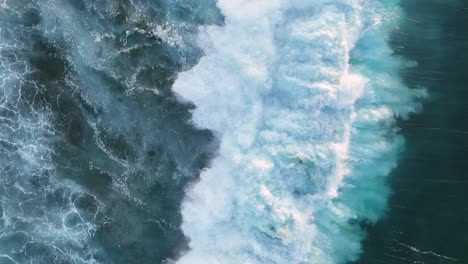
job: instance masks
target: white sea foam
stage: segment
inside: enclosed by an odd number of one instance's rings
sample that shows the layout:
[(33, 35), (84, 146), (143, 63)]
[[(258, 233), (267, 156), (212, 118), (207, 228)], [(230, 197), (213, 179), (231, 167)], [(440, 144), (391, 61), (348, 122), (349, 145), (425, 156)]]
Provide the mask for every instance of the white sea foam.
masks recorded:
[(182, 210), (184, 219), (183, 230), (190, 239), (191, 250), (178, 261), (182, 264), (214, 263), (343, 263), (357, 258), (361, 250), (360, 242), (364, 235), (357, 223), (362, 220), (375, 221), (384, 211), (389, 190), (385, 184), (385, 177), (396, 164), (396, 158), (402, 141), (394, 127), (394, 119), (398, 116), (405, 117), (418, 106), (414, 101), (415, 97), (424, 95), (423, 91), (407, 89), (398, 78), (397, 70), (400, 61), (392, 55), (384, 37), (397, 17), (396, 4), (387, 0), (385, 4), (371, 0), (319, 0), (315, 1), (283, 0), (218, 0), (218, 6), (225, 17), (225, 26), (204, 28), (200, 34), (200, 44), (206, 54), (195, 68), (180, 74), (172, 89), (183, 98), (194, 102), (197, 107), (192, 116), (195, 124), (218, 132), (221, 142), (219, 154), (210, 168), (202, 173), (200, 182), (188, 191)]

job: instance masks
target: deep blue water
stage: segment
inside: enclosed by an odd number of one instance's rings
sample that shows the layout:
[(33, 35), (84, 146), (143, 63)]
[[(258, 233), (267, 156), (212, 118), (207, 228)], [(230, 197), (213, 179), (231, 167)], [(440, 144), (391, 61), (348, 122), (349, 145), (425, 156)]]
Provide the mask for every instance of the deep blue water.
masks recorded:
[(169, 263), (191, 264), (288, 263), (340, 264), (345, 263), (468, 263), (467, 192), (468, 115), (467, 94), (468, 2), (452, 0), (319, 0), (315, 1), (279, 0), (198, 0), (0, 0), (0, 264)]
[(468, 66), (468, 1), (401, 1), (407, 17), (400, 29), (394, 33), (392, 46), (396, 53), (419, 62), (416, 68), (402, 71), (405, 82), (412, 86), (426, 86), (430, 96), (425, 102), (423, 112), (413, 116), (409, 121), (398, 123), (406, 140), (406, 150), (400, 158), (399, 165), (389, 179), (393, 192), (388, 213), (377, 225), (369, 229), (369, 237), (366, 241), (364, 254), (360, 263), (468, 263), (467, 203), (468, 199), (468, 104), (467, 70)]

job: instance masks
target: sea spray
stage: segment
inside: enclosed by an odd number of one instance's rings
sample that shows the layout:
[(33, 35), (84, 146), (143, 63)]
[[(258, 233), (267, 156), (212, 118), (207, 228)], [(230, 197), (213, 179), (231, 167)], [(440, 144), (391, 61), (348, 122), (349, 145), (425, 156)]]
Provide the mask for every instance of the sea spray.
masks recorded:
[(309, 1), (245, 1), (219, 0), (218, 6), (225, 17), (225, 25), (205, 27), (199, 35), (199, 44), (206, 54), (194, 69), (180, 74), (172, 88), (181, 98), (194, 102), (193, 121), (197, 126), (217, 131), (220, 141), (219, 154), (210, 167), (202, 173), (200, 182), (188, 191), (182, 210), (184, 232), (190, 239), (191, 250), (178, 261), (182, 264), (215, 263), (344, 263), (357, 258), (361, 250), (360, 242), (365, 235), (359, 224), (363, 222), (375, 222), (384, 212), (389, 191), (384, 179), (395, 166), (403, 141), (395, 127), (395, 118), (404, 118), (419, 107), (414, 98), (424, 96), (424, 91), (407, 89), (399, 80), (398, 71), (401, 61), (393, 56), (385, 38), (398, 19), (397, 1)]

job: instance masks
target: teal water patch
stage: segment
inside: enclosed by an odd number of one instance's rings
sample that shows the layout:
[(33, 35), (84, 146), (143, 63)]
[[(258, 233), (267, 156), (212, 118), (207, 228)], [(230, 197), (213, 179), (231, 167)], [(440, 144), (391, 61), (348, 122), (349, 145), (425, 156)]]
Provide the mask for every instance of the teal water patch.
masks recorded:
[(426, 95), (423, 89), (408, 89), (400, 80), (398, 70), (402, 64), (413, 65), (395, 57), (387, 43), (387, 34), (398, 24), (399, 9), (395, 1), (318, 1), (307, 3), (300, 1), (221, 1), (217, 3), (225, 18), (225, 25), (206, 27), (199, 35), (199, 43), (206, 54), (194, 68), (179, 75), (173, 88), (182, 98), (194, 102), (193, 119), (197, 126), (215, 131), (220, 141), (220, 150), (211, 167), (202, 173), (200, 182), (189, 191), (183, 207), (183, 231), (190, 239), (190, 250), (177, 263), (344, 263), (357, 259), (362, 250), (360, 244), (365, 235), (361, 224), (376, 222), (385, 210), (389, 193), (385, 178), (397, 164), (397, 158), (403, 142), (395, 126), (396, 117), (405, 118), (420, 107), (415, 99)]
[(369, 236), (364, 245), (364, 254), (358, 263), (366, 264), (383, 263), (468, 263), (468, 242), (466, 234), (467, 219), (466, 214), (468, 167), (466, 161), (466, 150), (468, 146), (467, 105), (468, 93), (466, 82), (467, 54), (466, 50), (468, 35), (466, 26), (468, 22), (468, 3), (464, 1), (402, 1), (401, 6), (406, 15), (399, 28), (392, 33), (391, 46), (398, 55), (417, 62), (412, 68), (404, 68), (400, 71), (406, 84), (411, 87), (426, 87), (429, 95), (424, 104), (424, 111), (404, 121), (398, 123), (406, 140), (406, 150), (400, 157), (399, 165), (390, 178), (393, 194), (389, 202), (389, 212), (378, 224), (369, 229)]

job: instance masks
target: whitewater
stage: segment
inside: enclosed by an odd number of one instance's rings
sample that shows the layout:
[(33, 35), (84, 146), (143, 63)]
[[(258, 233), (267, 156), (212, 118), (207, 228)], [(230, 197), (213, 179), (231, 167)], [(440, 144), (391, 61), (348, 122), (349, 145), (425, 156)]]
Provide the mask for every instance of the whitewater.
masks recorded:
[(181, 264), (218, 263), (313, 263), (318, 264), (345, 263), (358, 259), (365, 234), (361, 224), (376, 222), (385, 212), (390, 191), (386, 183), (388, 175), (396, 164), (405, 140), (397, 133), (396, 120), (420, 109), (418, 99), (425, 96), (425, 90), (406, 88), (399, 76), (399, 70), (416, 64), (394, 56), (387, 43), (389, 35), (403, 15), (398, 7), (398, 1), (356, 0), (316, 0), (312, 1), (286, 0), (219, 0), (216, 4), (225, 18), (224, 25), (202, 26), (198, 35), (198, 43), (205, 55), (195, 67), (179, 75), (172, 88), (180, 98), (194, 103), (193, 121), (196, 126), (214, 131), (220, 141), (218, 154), (209, 167), (202, 172), (199, 182), (188, 190), (182, 207), (183, 231), (190, 240), (190, 250), (176, 262)]

